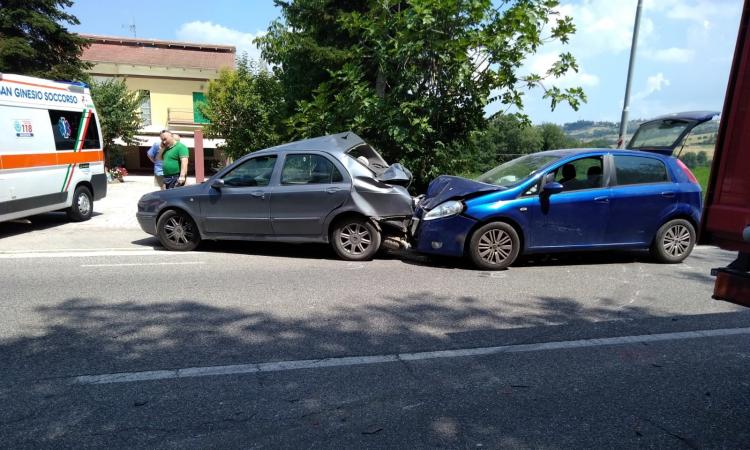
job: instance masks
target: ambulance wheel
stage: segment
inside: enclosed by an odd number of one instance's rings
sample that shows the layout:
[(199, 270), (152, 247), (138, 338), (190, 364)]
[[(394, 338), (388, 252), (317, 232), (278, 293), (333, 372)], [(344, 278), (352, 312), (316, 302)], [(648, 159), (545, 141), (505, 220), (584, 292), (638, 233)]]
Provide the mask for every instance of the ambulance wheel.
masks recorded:
[(157, 235), (162, 245), (169, 250), (176, 251), (189, 251), (195, 249), (201, 240), (199, 231), (195, 223), (189, 215), (183, 212), (174, 210), (170, 210), (162, 214), (157, 223)]
[(86, 221), (91, 218), (93, 211), (93, 201), (91, 191), (85, 186), (81, 185), (76, 187), (75, 192), (74, 190), (72, 205), (65, 210), (70, 220), (77, 222)]

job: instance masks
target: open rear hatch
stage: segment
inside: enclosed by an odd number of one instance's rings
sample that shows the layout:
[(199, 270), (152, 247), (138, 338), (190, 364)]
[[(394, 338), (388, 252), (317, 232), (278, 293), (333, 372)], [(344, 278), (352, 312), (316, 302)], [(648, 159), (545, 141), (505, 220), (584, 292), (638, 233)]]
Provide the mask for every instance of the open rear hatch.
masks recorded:
[(641, 124), (626, 147), (628, 149), (647, 151), (671, 156), (677, 148), (681, 146), (686, 136), (698, 125), (718, 118), (720, 112), (710, 111), (692, 111), (672, 114), (661, 116)]

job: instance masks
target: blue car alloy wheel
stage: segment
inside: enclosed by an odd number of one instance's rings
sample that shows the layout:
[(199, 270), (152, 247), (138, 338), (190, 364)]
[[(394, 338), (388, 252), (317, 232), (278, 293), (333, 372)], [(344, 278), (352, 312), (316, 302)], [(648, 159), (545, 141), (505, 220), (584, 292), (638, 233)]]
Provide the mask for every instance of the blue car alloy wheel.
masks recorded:
[(496, 270), (505, 269), (514, 262), (518, 255), (520, 250), (520, 240), (516, 231), (511, 225), (503, 222), (492, 222), (481, 227), (474, 232), (471, 238), (468, 250), (469, 256), (473, 263), (480, 268), (491, 270)]

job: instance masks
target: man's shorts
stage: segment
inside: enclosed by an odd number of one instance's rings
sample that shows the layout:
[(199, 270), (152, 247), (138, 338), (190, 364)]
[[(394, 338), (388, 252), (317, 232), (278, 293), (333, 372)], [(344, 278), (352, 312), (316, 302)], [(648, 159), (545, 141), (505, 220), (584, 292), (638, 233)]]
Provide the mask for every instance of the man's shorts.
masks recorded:
[(154, 175), (154, 182), (155, 186), (159, 187), (163, 189), (164, 187), (164, 176), (160, 175)]

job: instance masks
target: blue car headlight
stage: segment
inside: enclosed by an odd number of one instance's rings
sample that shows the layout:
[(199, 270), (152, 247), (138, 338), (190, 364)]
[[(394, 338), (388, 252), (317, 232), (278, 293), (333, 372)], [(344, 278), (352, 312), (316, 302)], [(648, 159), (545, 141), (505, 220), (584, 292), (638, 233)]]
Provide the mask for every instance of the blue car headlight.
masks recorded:
[(461, 201), (450, 200), (452, 201), (447, 201), (439, 205), (432, 209), (423, 216), (422, 220), (427, 221), (436, 219), (441, 218), (448, 217), (460, 214), (464, 209), (464, 205)]

